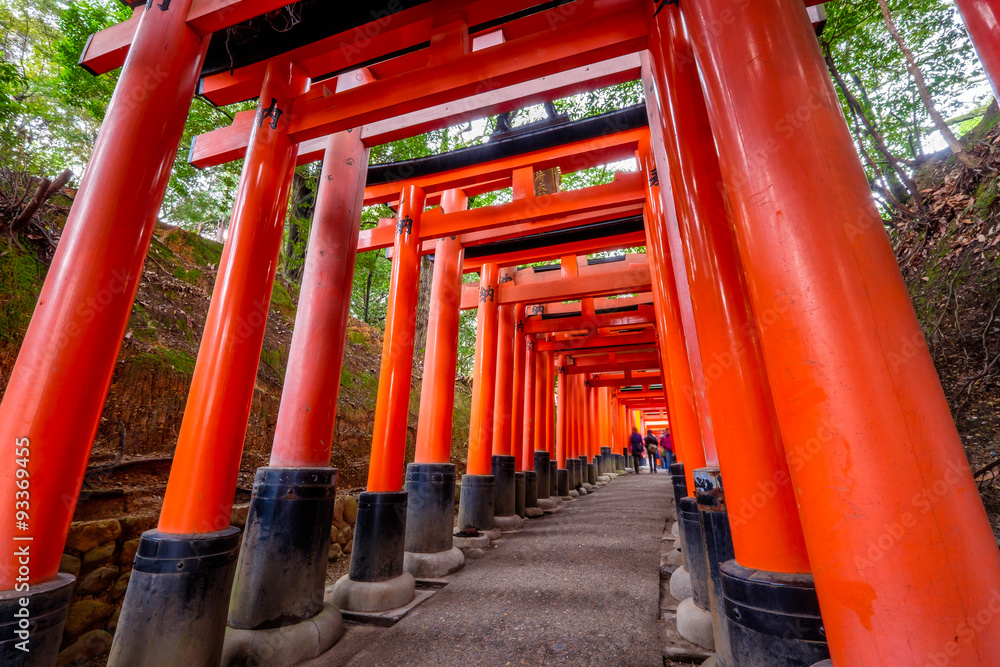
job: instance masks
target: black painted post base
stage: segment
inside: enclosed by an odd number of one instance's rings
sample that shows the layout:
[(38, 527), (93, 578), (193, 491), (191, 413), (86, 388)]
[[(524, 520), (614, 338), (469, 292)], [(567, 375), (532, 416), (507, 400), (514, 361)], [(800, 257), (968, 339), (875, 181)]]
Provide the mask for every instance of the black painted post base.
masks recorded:
[(538, 477), (536, 471), (525, 471), (525, 508), (538, 507)]
[(549, 469), (549, 490), (550, 496), (558, 497), (560, 496), (558, 484), (557, 465), (557, 461), (551, 459), (551, 455), (550, 454)]
[(588, 463), (586, 467), (587, 469), (587, 475), (588, 483), (594, 486), (597, 484), (597, 479), (598, 475), (597, 470), (597, 463)]
[(515, 472), (515, 514), (522, 519), (526, 517), (525, 511), (526, 507), (526, 481), (524, 472)]
[(465, 561), (464, 554), (453, 545), (454, 502), (456, 483), (456, 465), (449, 463), (412, 463), (407, 466), (405, 489), (408, 495), (403, 569), (419, 579), (437, 578), (456, 572), (464, 566)]
[(557, 469), (556, 480), (557, 478), (557, 495), (563, 500), (570, 500), (572, 499), (569, 493), (570, 489), (569, 480), (569, 469)]
[(362, 612), (378, 612), (401, 607), (412, 601), (415, 595), (415, 578), (403, 569), (408, 494), (404, 491), (391, 492), (363, 492), (359, 499), (349, 573), (337, 581), (333, 588), (331, 599), (339, 609)]
[(110, 667), (172, 667), (178, 665), (189, 667), (217, 667), (222, 657), (227, 615), (239, 544), (240, 530), (234, 526), (213, 533), (177, 535), (151, 530), (141, 536), (108, 661)]
[(492, 455), (491, 472), (494, 478), (494, 489), (495, 493), (494, 510), (495, 516), (510, 516), (515, 514), (515, 457), (506, 455)]
[(693, 473), (694, 481), (697, 492), (697, 505), (701, 521), (705, 552), (707, 559), (710, 606), (715, 634), (715, 650), (719, 667), (737, 667), (730, 649), (728, 628), (725, 618), (720, 567), (723, 562), (735, 558), (720, 471), (716, 466), (697, 469)]
[(458, 526), (458, 536), (467, 537), (474, 537), (485, 531), (493, 531), (495, 523), (495, 481), (493, 475), (467, 475), (462, 476), (462, 490), (459, 503)]
[(696, 502), (693, 498), (683, 497), (679, 505), (678, 516), (681, 533), (688, 546), (684, 550), (692, 597), (682, 601), (677, 610), (677, 628), (682, 637), (691, 642), (709, 649), (714, 649), (714, 631), (710, 608), (707, 559), (702, 534), (702, 528)]
[(793, 667), (809, 667), (830, 656), (812, 577), (807, 574), (788, 574), (762, 571), (743, 567), (733, 559), (721, 564), (720, 570), (732, 665), (742, 667), (770, 667), (774, 665)]
[(537, 499), (547, 499), (550, 495), (549, 472), (550, 464), (550, 457), (548, 452), (535, 450), (534, 453), (534, 469), (537, 480)]
[[(54, 579), (42, 583), (31, 584), (28, 592), (14, 590), (0, 591), (0, 665), (14, 667), (49, 667), (56, 663), (62, 639), (64, 625), (75, 581), (75, 577), (60, 572)], [(21, 605), (21, 600), (27, 598), (27, 606)]]
[(310, 659), (328, 650), (342, 636), (343, 626), (339, 611), (332, 605), (323, 604), (335, 498), (336, 470), (329, 468), (260, 468), (256, 475), (230, 602), (223, 665), (263, 661), (276, 665), (293, 664), (287, 658)]
[(314, 469), (260, 468), (256, 474), (229, 606), (228, 626), (241, 629), (259, 629), (280, 627), (308, 619), (322, 611), (335, 497), (336, 471), (330, 468)]
[(680, 542), (683, 566), (686, 570), (690, 571), (690, 567), (688, 563), (688, 548), (686, 542), (686, 533), (682, 527), (680, 514), (681, 508), (681, 502), (687, 495), (687, 486), (683, 463), (678, 462), (671, 464), (670, 468), (678, 523), (678, 538)]

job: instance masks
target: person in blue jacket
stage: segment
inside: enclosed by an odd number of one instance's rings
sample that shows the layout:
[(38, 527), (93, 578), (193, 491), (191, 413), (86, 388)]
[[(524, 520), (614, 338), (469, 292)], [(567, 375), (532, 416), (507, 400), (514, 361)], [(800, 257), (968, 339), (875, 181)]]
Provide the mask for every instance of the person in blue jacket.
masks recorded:
[(630, 437), (630, 451), (633, 456), (634, 461), (635, 471), (637, 474), (643, 458), (644, 458), (645, 448), (643, 439), (637, 428), (633, 427), (631, 436)]

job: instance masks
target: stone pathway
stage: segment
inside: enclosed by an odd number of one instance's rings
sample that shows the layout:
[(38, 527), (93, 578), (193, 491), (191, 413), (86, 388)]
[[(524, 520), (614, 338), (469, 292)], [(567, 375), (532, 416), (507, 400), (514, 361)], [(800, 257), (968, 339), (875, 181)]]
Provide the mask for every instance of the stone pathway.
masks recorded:
[(645, 475), (620, 477), (599, 491), (564, 505), (559, 512), (529, 521), (521, 532), (506, 534), (485, 557), (470, 561), (446, 586), (390, 629), (348, 623), (344, 637), (330, 652), (306, 664), (312, 667), (350, 666), (355, 667), (421, 665), (440, 667), (475, 665), (618, 665), (632, 667), (663, 667), (664, 655), (659, 615), (661, 538), (674, 515), (670, 474)]

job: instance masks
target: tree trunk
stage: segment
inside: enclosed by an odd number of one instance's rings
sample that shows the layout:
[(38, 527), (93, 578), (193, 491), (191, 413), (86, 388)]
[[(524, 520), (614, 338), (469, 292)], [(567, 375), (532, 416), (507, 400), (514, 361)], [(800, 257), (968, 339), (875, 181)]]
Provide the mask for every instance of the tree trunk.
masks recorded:
[(420, 266), (418, 296), (416, 314), (414, 349), (417, 354), (423, 354), (427, 343), (427, 334), (431, 289), (433, 274), (433, 264), (428, 255), (421, 256)]
[(886, 25), (894, 40), (904, 54), (908, 70), (913, 78), (919, 94), (935, 126), (942, 135), (952, 152), (968, 166), (974, 166), (976, 161), (964, 151), (961, 144), (937, 109), (930, 94), (921, 71), (912, 52), (903, 40), (893, 19), (886, 0), (877, 0)]
[(285, 254), (285, 275), (288, 280), (300, 284), (304, 265), (304, 261), (306, 249), (306, 238), (302, 231), (301, 220), (311, 221), (314, 208), (314, 196), (306, 178), (295, 172), (293, 176), (292, 193), (292, 213), (288, 219), (288, 233)]
[(366, 287), (364, 299), (363, 320), (366, 324), (370, 324), (370, 301), (372, 281), (374, 273), (374, 270), (369, 270), (366, 281)]
[(847, 86), (834, 61), (829, 45), (825, 45), (825, 59), (832, 76), (843, 94), (849, 106), (863, 124), (867, 133), (875, 143), (879, 151), (889, 163), (893, 170), (904, 185), (918, 208), (923, 208), (924, 204), (919, 189), (897, 159), (889, 150), (884, 140), (865, 113), (860, 103)]
[(56, 194), (69, 180), (72, 175), (72, 170), (66, 169), (52, 181), (47, 178), (42, 178), (38, 185), (34, 195), (29, 203), (11, 223), (11, 228), (15, 233), (24, 229), (43, 203)]

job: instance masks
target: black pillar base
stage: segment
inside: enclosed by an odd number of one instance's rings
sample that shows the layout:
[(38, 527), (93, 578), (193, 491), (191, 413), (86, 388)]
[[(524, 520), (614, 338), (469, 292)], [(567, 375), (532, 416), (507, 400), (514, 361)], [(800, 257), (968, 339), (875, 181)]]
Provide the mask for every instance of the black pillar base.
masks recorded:
[(611, 448), (602, 446), (600, 449), (601, 453), (600, 458), (601, 465), (599, 469), (599, 474), (603, 475), (609, 472), (614, 472), (611, 466)]
[(512, 516), (516, 513), (515, 462), (515, 457), (506, 455), (492, 455), (491, 472), (494, 478), (494, 490), (495, 494), (494, 507), (494, 516)]
[(522, 518), (526, 518), (525, 509), (526, 503), (525, 472), (515, 472), (515, 514)]
[(108, 661), (110, 667), (172, 667), (178, 665), (189, 667), (217, 667), (221, 662), (230, 594), (235, 571), (240, 532), (235, 526), (221, 531), (201, 534), (173, 535), (154, 530), (147, 531), (141, 536)]
[(550, 456), (549, 467), (549, 488), (550, 496), (559, 496), (558, 478), (557, 473), (557, 461), (551, 459)]
[(408, 494), (404, 491), (391, 492), (364, 492), (360, 494), (352, 549), (349, 578), (357, 582), (381, 582), (400, 576), (403, 570)]
[[(675, 506), (679, 525), (680, 523), (680, 514), (681, 502), (687, 495), (687, 488), (686, 479), (684, 471), (684, 463), (672, 463), (670, 468), (675, 502)], [(681, 525), (678, 526), (678, 535), (681, 546), (681, 551), (684, 568), (690, 570), (688, 563), (688, 548), (686, 542), (686, 534)]]
[(256, 474), (229, 606), (228, 626), (240, 629), (263, 629), (287, 626), (313, 617), (322, 611), (335, 497), (336, 470), (329, 468), (260, 468)]
[(525, 508), (538, 507), (538, 477), (536, 471), (524, 471), (525, 481), (525, 499), (524, 504)]
[(454, 505), (456, 481), (456, 465), (449, 463), (412, 463), (407, 466), (405, 488), (408, 495), (404, 548), (407, 553), (437, 553), (450, 550), (453, 546)]
[(709, 577), (709, 590), (710, 606), (715, 634), (715, 648), (717, 660), (720, 667), (737, 667), (737, 663), (731, 653), (727, 623), (725, 621), (724, 603), (720, 567), (722, 563), (735, 558), (720, 472), (717, 467), (707, 467), (695, 470), (693, 474), (697, 495), (697, 505), (701, 520)]
[(556, 493), (561, 497), (568, 497), (570, 488), (569, 481), (569, 469), (557, 469), (557, 476), (556, 474), (558, 492)]
[(404, 556), (408, 495), (405, 491), (388, 492), (362, 492), (359, 498), (349, 573), (336, 582), (332, 591), (332, 600), (339, 609), (364, 612), (383, 611), (400, 607), (412, 601), (415, 593), (414, 577), (404, 570)]
[[(73, 576), (61, 573), (53, 579), (39, 584), (31, 584), (28, 591), (7, 590), (0, 593), (0, 665), (15, 667), (49, 667), (55, 664), (59, 651), (67, 612), (75, 581)], [(29, 542), (15, 543), (15, 552), (20, 547)], [(22, 606), (21, 599), (27, 599), (28, 605)]]
[(793, 667), (806, 667), (830, 657), (813, 581), (810, 575), (777, 573), (745, 568), (732, 559), (720, 564), (720, 570), (729, 640), (733, 664), (742, 667), (770, 667), (774, 665)]
[(495, 523), (494, 519), (495, 501), (495, 481), (493, 475), (467, 475), (462, 476), (462, 488), (459, 505), (458, 524), (458, 536), (477, 536), (482, 531), (493, 530)]
[(693, 498), (686, 497), (681, 500), (678, 512), (681, 533), (685, 536), (687, 568), (691, 579), (692, 596), (696, 605), (703, 610), (709, 610), (710, 606), (708, 583), (708, 567), (697, 504)]
[(550, 468), (550, 457), (548, 452), (535, 450), (534, 453), (534, 468), (537, 481), (537, 498), (542, 499), (549, 498), (550, 494), (549, 472)]
[(587, 466), (587, 472), (588, 482), (592, 485), (596, 485), (598, 476), (596, 463), (588, 463)]

